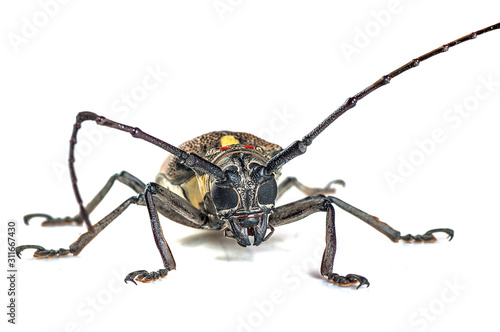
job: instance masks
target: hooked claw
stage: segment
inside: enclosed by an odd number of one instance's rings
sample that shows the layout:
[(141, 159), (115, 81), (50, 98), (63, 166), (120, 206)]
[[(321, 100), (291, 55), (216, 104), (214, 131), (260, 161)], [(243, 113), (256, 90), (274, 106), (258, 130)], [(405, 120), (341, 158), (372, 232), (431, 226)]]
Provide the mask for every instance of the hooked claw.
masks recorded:
[(328, 281), (329, 281), (337, 285), (344, 287), (350, 286), (354, 284), (359, 283), (359, 285), (355, 288), (358, 289), (365, 284), (368, 288), (370, 284), (368, 280), (368, 279), (362, 276), (354, 274), (349, 274), (345, 276), (342, 276), (336, 273), (331, 273), (327, 275)]
[(55, 218), (47, 214), (41, 213), (37, 213), (33, 214), (29, 214), (24, 216), (23, 219), (25, 224), (29, 226), (29, 221), (34, 218), (46, 218), (42, 221), (41, 225), (44, 226), (59, 226), (76, 225), (80, 225), (83, 223), (80, 221), (76, 220), (73, 218), (68, 216), (63, 218)]
[(158, 269), (160, 270), (156, 271), (149, 272), (145, 270), (140, 270), (129, 273), (124, 280), (127, 284), (129, 280), (130, 281), (137, 285), (136, 280), (145, 283), (149, 283), (149, 282), (158, 280), (158, 279), (166, 277), (168, 273), (168, 269)]
[(72, 252), (70, 250), (61, 248), (57, 250), (53, 250), (53, 249), (48, 250), (41, 246), (35, 245), (24, 245), (16, 247), (16, 254), (18, 258), (21, 258), (21, 252), (27, 249), (36, 249), (36, 250), (33, 256), (37, 258), (47, 258), (62, 257), (67, 256), (67, 255)]
[(400, 239), (406, 242), (433, 242), (437, 241), (436, 237), (432, 233), (442, 232), (447, 234), (448, 236), (448, 240), (450, 241), (452, 240), (454, 236), (454, 232), (452, 229), (444, 228), (439, 228), (437, 229), (433, 229), (426, 232), (425, 234), (421, 235), (414, 235), (408, 234), (404, 236), (401, 236)]

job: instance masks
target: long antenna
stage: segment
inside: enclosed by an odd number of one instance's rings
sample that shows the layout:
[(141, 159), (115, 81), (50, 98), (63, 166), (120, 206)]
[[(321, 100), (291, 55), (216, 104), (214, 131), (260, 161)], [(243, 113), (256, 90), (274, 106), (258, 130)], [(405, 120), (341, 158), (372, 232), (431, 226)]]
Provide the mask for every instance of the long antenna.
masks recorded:
[(406, 71), (419, 65), (423, 61), (428, 59), (438, 54), (448, 51), (449, 48), (488, 32), (500, 28), (500, 22), (493, 25), (469, 34), (446, 44), (436, 49), (410, 61), (404, 65), (384, 76), (366, 88), (348, 99), (313, 130), (303, 137), (301, 141), (296, 141), (281, 151), (269, 160), (265, 168), (266, 173), (270, 174), (276, 171), (291, 160), (300, 155), (306, 152), (307, 146), (311, 145), (313, 140), (327, 128), (333, 122), (348, 110), (355, 107), (358, 101), (377, 89), (389, 83), (395, 77)]
[(122, 124), (90, 112), (81, 112), (77, 114), (70, 141), (70, 148), (68, 161), (69, 165), (70, 175), (75, 196), (80, 210), (80, 214), (84, 220), (89, 230), (94, 231), (87, 212), (84, 207), (83, 202), (78, 187), (76, 174), (74, 166), (75, 159), (74, 154), (75, 146), (77, 142), (77, 133), (81, 126), (82, 122), (89, 120), (93, 120), (99, 125), (105, 126), (130, 133), (134, 138), (138, 138), (144, 140), (161, 148), (178, 157), (180, 162), (191, 169), (196, 170), (214, 177), (219, 180), (225, 179), (225, 175), (221, 168), (214, 164), (193, 153), (188, 153), (170, 144), (148, 134), (138, 128)]

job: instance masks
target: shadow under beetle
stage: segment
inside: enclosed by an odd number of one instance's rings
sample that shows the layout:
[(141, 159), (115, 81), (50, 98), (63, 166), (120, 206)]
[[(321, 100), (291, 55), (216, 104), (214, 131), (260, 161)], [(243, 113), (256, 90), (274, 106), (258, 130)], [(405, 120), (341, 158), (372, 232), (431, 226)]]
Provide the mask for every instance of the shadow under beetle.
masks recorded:
[[(336, 248), (335, 217), (334, 204), (370, 225), (393, 241), (426, 242), (436, 241), (433, 233), (444, 232), (452, 240), (453, 230), (446, 228), (433, 229), (422, 235), (403, 235), (375, 217), (331, 195), (335, 192), (334, 184), (344, 185), (341, 180), (333, 181), (323, 188), (311, 188), (302, 184), (295, 178), (289, 177), (277, 183), (283, 165), (306, 152), (307, 146), (337, 118), (356, 105), (358, 101), (377, 89), (389, 83), (391, 79), (416, 66), (423, 61), (445, 51), (454, 46), (484, 33), (500, 28), (500, 23), (479, 30), (442, 46), (411, 61), (381, 78), (365, 89), (348, 99), (315, 128), (300, 140), (294, 142), (285, 149), (250, 134), (226, 131), (215, 131), (200, 136), (175, 147), (134, 127), (121, 124), (90, 112), (82, 112), (77, 115), (70, 142), (69, 165), (71, 180), (80, 211), (75, 217), (55, 218), (45, 214), (31, 214), (24, 217), (26, 225), (31, 218), (42, 217), (44, 226), (54, 226), (86, 223), (88, 230), (66, 249), (48, 250), (38, 245), (24, 245), (16, 248), (17, 256), (25, 249), (36, 249), (34, 256), (51, 258), (71, 254), (77, 256), (91, 240), (132, 204), (147, 206), (154, 238), (163, 261), (164, 268), (151, 272), (140, 270), (129, 273), (124, 280), (147, 282), (164, 277), (177, 266), (161, 229), (158, 212), (167, 218), (189, 227), (200, 229), (224, 231), (224, 236), (235, 239), (240, 246), (260, 245), (272, 235), (276, 227), (297, 221), (317, 212), (326, 212), (326, 245), (321, 264), (321, 274), (331, 282), (345, 287), (355, 284), (370, 286), (366, 277), (355, 274), (340, 275), (332, 271)], [(155, 182), (146, 184), (125, 171), (112, 176), (96, 196), (84, 207), (78, 188), (74, 165), (74, 151), (77, 140), (77, 134), (82, 122), (92, 119), (99, 125), (113, 128), (130, 133), (133, 137), (147, 141), (171, 153), (162, 166)], [(112, 212), (93, 226), (89, 220), (89, 215), (102, 200), (117, 179), (138, 194), (126, 200)], [(308, 197), (276, 208), (275, 200), (291, 187), (296, 187)]]

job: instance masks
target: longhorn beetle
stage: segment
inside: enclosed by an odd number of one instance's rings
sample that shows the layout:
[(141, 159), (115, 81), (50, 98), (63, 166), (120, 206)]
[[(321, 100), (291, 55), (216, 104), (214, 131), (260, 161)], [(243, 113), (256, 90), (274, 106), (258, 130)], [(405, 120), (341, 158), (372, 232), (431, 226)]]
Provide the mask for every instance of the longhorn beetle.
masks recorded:
[[(75, 217), (55, 218), (45, 214), (31, 214), (24, 217), (25, 224), (35, 217), (45, 218), (41, 225), (54, 226), (85, 223), (88, 230), (66, 249), (49, 250), (37, 245), (23, 245), (16, 248), (18, 257), (24, 249), (36, 249), (34, 256), (51, 258), (71, 254), (76, 256), (105, 228), (132, 204), (147, 206), (154, 238), (163, 262), (163, 268), (152, 272), (140, 270), (129, 273), (124, 282), (149, 282), (166, 276), (176, 265), (161, 228), (158, 212), (169, 219), (192, 228), (223, 231), (225, 236), (234, 239), (241, 246), (259, 245), (271, 237), (276, 227), (297, 221), (317, 212), (326, 212), (326, 245), (321, 264), (321, 275), (337, 285), (346, 286), (356, 284), (370, 286), (366, 277), (355, 274), (340, 275), (333, 272), (333, 264), (336, 251), (336, 240), (334, 204), (370, 225), (393, 241), (424, 242), (436, 242), (435, 232), (446, 233), (450, 241), (455, 233), (449, 228), (432, 229), (421, 235), (403, 235), (377, 218), (331, 195), (335, 192), (334, 184), (344, 184), (341, 180), (332, 181), (323, 188), (313, 188), (305, 186), (293, 177), (286, 178), (278, 185), (281, 168), (293, 159), (305, 153), (307, 148), (329, 125), (373, 91), (389, 83), (393, 78), (454, 46), (500, 27), (498, 23), (448, 43), (407, 63), (386, 75), (348, 99), (315, 128), (303, 137), (284, 148), (247, 133), (224, 131), (215, 131), (199, 136), (176, 147), (137, 128), (116, 122), (90, 112), (82, 112), (77, 115), (70, 140), (69, 167), (73, 188), (80, 211)], [(125, 171), (112, 176), (92, 200), (84, 207), (78, 188), (74, 165), (74, 153), (78, 132), (83, 122), (93, 120), (98, 124), (130, 133), (133, 137), (144, 140), (171, 153), (163, 164), (154, 182), (146, 184)], [(138, 194), (131, 197), (93, 226), (88, 216), (107, 194), (115, 182), (119, 180)], [(296, 187), (308, 197), (285, 205), (276, 207), (274, 202), (291, 187)]]

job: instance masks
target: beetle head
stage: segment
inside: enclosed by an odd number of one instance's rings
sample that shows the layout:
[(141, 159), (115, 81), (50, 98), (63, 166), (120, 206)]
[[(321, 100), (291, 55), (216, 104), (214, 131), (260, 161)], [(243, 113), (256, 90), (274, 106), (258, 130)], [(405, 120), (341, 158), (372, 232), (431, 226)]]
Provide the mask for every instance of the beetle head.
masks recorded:
[(234, 237), (239, 245), (244, 246), (252, 245), (249, 237), (253, 235), (253, 245), (260, 245), (266, 238), (266, 234), (268, 227), (268, 218), (274, 207), (277, 194), (277, 182), (274, 174), (267, 175), (264, 170), (265, 163), (260, 156), (253, 153), (245, 153), (240, 151), (228, 155), (221, 159), (219, 163), (225, 174), (225, 180), (215, 180), (210, 183), (210, 197), (217, 214), (218, 219), (225, 222), (227, 236)]

